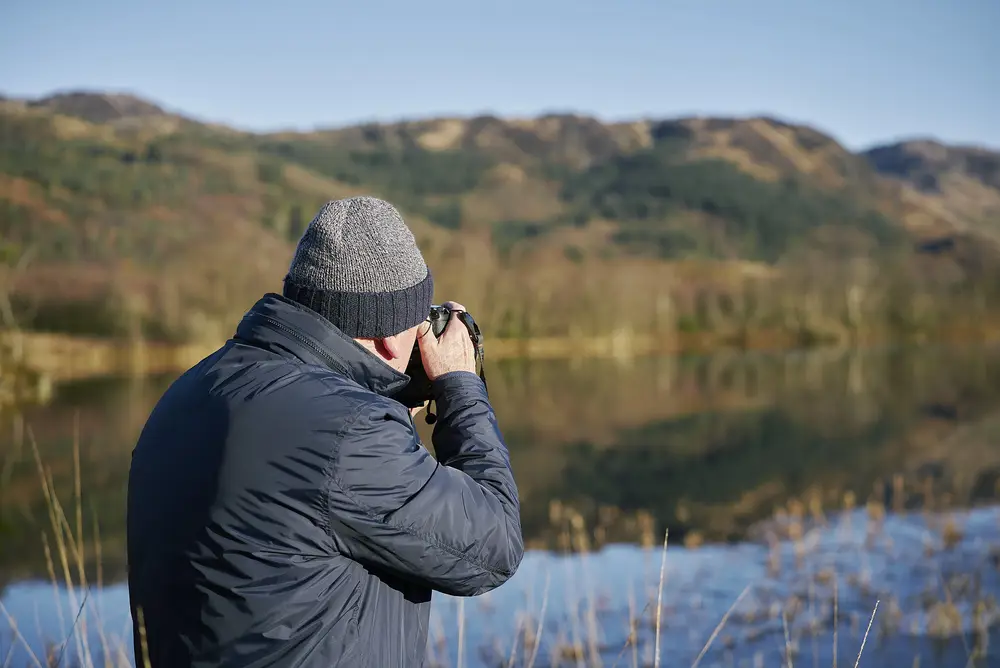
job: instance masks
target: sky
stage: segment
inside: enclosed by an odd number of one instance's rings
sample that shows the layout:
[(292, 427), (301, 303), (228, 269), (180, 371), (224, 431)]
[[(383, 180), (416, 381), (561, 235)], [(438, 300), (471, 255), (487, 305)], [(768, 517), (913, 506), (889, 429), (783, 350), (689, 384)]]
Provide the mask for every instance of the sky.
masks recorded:
[(146, 3), (124, 0), (0, 0), (0, 94), (28, 98), (74, 89), (132, 92), (194, 117), (251, 130), (299, 129), (445, 115), (531, 116), (551, 112), (574, 112), (611, 120), (699, 115), (728, 116), (766, 115), (816, 126), (854, 150), (903, 138), (928, 137), (948, 142), (1000, 146), (1000, 0), (509, 0), (502, 2), (443, 0), (356, 0), (350, 3), (330, 0), (177, 0)]

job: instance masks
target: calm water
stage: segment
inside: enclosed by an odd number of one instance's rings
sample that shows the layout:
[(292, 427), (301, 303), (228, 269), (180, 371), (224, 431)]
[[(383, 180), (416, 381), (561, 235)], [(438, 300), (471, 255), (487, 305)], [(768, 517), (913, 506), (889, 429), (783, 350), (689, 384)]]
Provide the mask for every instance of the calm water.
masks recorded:
[[(508, 664), (544, 666), (653, 665), (656, 598), (662, 596), (660, 650), (663, 666), (691, 666), (720, 621), (726, 620), (699, 666), (782, 666), (789, 647), (795, 666), (831, 666), (835, 648), (839, 665), (853, 666), (877, 601), (878, 607), (860, 666), (1000, 666), (1000, 349), (929, 348), (909, 351), (833, 352), (613, 361), (504, 363), (489, 368), (490, 389), (511, 453), (522, 497), (523, 523), (530, 551), (512, 582), (477, 600), (435, 599), (429, 656), (438, 665), (495, 666)], [(18, 625), (17, 634), (0, 612), (0, 667), (31, 665), (25, 642), (42, 658), (47, 640), (68, 666), (89, 649), (95, 656), (129, 638), (124, 556), (124, 498), (131, 446), (149, 411), (171, 378), (108, 380), (63, 387), (52, 404), (0, 414), (0, 598)], [(59, 585), (81, 582), (72, 548), (64, 571), (31, 444), (35, 443), (72, 528), (83, 524), (86, 588), (52, 587), (43, 534), (47, 536)], [(659, 589), (663, 533), (670, 532), (662, 594)], [(78, 451), (82, 501), (77, 517), (74, 452)], [(628, 644), (630, 618), (638, 641)]]

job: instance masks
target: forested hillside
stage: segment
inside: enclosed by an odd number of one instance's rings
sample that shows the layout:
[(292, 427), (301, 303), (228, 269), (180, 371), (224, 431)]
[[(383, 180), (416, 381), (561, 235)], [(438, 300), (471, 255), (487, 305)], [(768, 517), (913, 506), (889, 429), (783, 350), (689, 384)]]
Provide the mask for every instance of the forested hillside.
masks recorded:
[(165, 340), (216, 340), (228, 336), (240, 315), (262, 291), (279, 289), (295, 240), (323, 201), (353, 194), (373, 194), (393, 201), (409, 220), (437, 277), (439, 299), (458, 298), (470, 306), (493, 335), (510, 338), (608, 335), (701, 336), (736, 344), (758, 335), (803, 341), (876, 335), (934, 336), (946, 330), (983, 331), (1000, 301), (1000, 155), (985, 150), (920, 142), (881, 147), (856, 155), (815, 129), (767, 119), (682, 119), (609, 124), (570, 114), (517, 120), (490, 117), (435, 119), (299, 133), (253, 134), (198, 122), (132, 97), (78, 92), (35, 101), (0, 101), (0, 292), (10, 295), (14, 316), (21, 327), (104, 336), (130, 335)]

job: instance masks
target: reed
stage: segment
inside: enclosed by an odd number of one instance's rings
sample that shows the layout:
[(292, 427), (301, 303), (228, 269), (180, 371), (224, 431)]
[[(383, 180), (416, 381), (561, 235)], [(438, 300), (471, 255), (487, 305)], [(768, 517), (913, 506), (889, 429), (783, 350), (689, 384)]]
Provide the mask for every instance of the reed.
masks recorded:
[[(437, 629), (428, 645), (428, 666), (469, 666), (471, 653), (478, 649), (485, 665), (534, 668), (542, 655), (543, 644), (549, 648), (548, 666), (572, 664), (589, 668), (604, 667), (605, 657), (614, 657), (613, 668), (628, 654), (630, 666), (676, 666), (662, 632), (669, 621), (682, 625), (686, 620), (671, 619), (663, 598), (667, 589), (669, 532), (664, 530), (655, 589), (641, 610), (629, 584), (627, 626), (623, 641), (606, 641), (603, 636), (615, 626), (605, 624), (595, 591), (584, 591), (585, 609), (581, 611), (576, 603), (568, 604), (570, 636), (549, 618), (551, 574), (546, 573), (539, 615), (524, 614), (517, 622), (513, 638), (509, 638), (499, 659), (478, 648), (468, 646), (470, 625), (487, 624), (468, 609), (481, 601), (457, 599), (456, 653), (453, 665), (447, 660), (447, 633)], [(34, 668), (69, 666), (76, 668), (133, 668), (130, 643), (109, 632), (91, 594), (105, 586), (99, 568), (94, 583), (88, 576), (87, 561), (100, 561), (102, 553), (98, 517), (92, 517), (92, 537), (89, 543), (85, 536), (79, 438), (73, 440), (73, 508), (66, 508), (56, 493), (52, 473), (45, 464), (29, 428), (28, 438), (48, 511), (48, 528), (41, 538), (54, 594), (65, 588), (71, 605), (67, 615), (60, 610), (61, 640), (43, 648), (30, 645), (21, 630), (23, 621), (15, 619), (0, 601), (0, 612)], [(753, 609), (740, 611), (741, 604), (758, 589), (752, 581), (742, 590), (702, 645), (690, 668), (697, 668), (720, 639), (730, 649), (736, 644), (723, 633), (732, 620), (780, 619), (784, 640), (783, 668), (794, 668), (799, 634), (794, 623), (807, 605), (794, 597), (769, 610)], [(580, 514), (564, 506), (560, 517), (566, 533), (562, 541), (579, 567), (586, 566), (594, 529), (587, 529)], [(816, 572), (809, 583), (828, 582), (832, 584), (833, 667), (838, 668), (840, 587), (838, 577)], [(801, 527), (788, 529), (795, 538), (793, 567), (801, 568), (800, 556), (809, 552), (808, 533)], [(867, 622), (854, 665), (859, 668), (882, 601), (878, 598)], [(779, 513), (789, 524), (804, 521), (794, 503), (792, 512)], [(568, 579), (591, 587), (590, 572), (583, 567), (583, 577)], [(815, 587), (810, 586), (809, 608), (826, 605), (815, 599)], [(652, 628), (652, 637), (643, 650), (642, 630)], [(140, 647), (147, 647), (139, 610)], [(946, 604), (952, 601), (947, 582), (942, 579)], [(967, 646), (970, 667), (978, 653)], [(11, 668), (7, 660), (0, 652), (0, 668)], [(149, 668), (148, 656), (139, 656), (139, 665)], [(943, 535), (940, 549), (953, 547)], [(815, 638), (817, 625), (810, 626)]]

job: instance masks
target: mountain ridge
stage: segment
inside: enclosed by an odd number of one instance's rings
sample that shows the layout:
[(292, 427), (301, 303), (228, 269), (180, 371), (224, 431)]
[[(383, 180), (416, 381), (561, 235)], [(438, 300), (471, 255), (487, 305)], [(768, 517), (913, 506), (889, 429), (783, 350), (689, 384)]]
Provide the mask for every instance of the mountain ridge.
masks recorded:
[[(98, 88), (69, 88), (54, 90), (38, 97), (12, 96), (0, 91), (0, 102), (15, 102), (48, 109), (54, 111), (56, 106), (75, 100), (85, 103), (123, 103), (132, 108), (147, 108), (150, 112), (135, 114), (125, 114), (121, 117), (158, 115), (174, 116), (205, 125), (230, 127), (247, 134), (264, 135), (291, 134), (311, 134), (338, 131), (361, 126), (374, 125), (386, 126), (442, 120), (451, 121), (469, 121), (482, 118), (490, 118), (516, 123), (563, 117), (585, 119), (605, 125), (626, 125), (645, 124), (668, 120), (723, 119), (737, 121), (761, 120), (778, 125), (795, 125), (809, 127), (822, 134), (839, 141), (835, 132), (820, 129), (806, 121), (800, 121), (771, 112), (763, 112), (748, 114), (720, 114), (688, 113), (676, 115), (652, 114), (610, 119), (582, 110), (552, 108), (532, 114), (500, 115), (490, 113), (438, 114), (363, 119), (333, 124), (320, 123), (302, 127), (276, 127), (268, 129), (251, 129), (221, 120), (205, 118), (176, 109), (170, 109), (163, 103), (131, 89), (105, 91)], [(879, 148), (904, 144), (931, 143), (958, 149), (1000, 153), (1000, 147), (980, 142), (949, 142), (930, 134), (896, 135), (851, 151), (857, 154), (865, 154)], [(100, 118), (84, 113), (70, 114), (92, 122), (104, 122)]]

